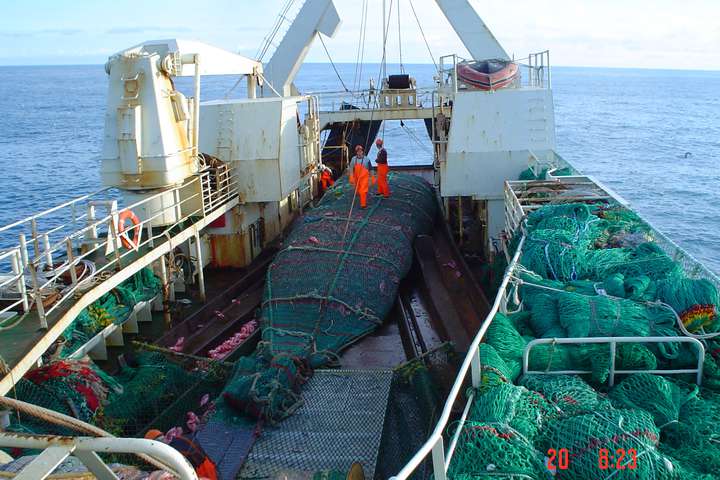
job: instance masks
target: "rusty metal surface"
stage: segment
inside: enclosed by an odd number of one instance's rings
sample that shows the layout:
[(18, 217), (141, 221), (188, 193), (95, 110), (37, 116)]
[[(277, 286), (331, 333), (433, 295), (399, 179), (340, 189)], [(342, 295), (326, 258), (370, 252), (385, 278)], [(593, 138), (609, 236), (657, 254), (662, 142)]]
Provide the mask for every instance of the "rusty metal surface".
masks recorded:
[(200, 325), (207, 325), (211, 322), (217, 311), (221, 311), (229, 305), (251, 287), (264, 279), (265, 272), (275, 252), (275, 249), (269, 249), (259, 256), (248, 268), (239, 270), (225, 270), (209, 271), (207, 275), (208, 280), (207, 291), (209, 300), (178, 323), (157, 340), (158, 345), (168, 347), (173, 346), (181, 336), (188, 339), (194, 335), (201, 329)]
[(256, 310), (259, 306), (262, 299), (263, 289), (263, 282), (258, 282), (234, 300), (226, 307), (222, 311), (216, 312), (206, 324), (198, 325), (197, 331), (185, 340), (183, 351), (203, 356), (211, 349), (218, 345), (238, 331), (242, 325), (252, 319)]

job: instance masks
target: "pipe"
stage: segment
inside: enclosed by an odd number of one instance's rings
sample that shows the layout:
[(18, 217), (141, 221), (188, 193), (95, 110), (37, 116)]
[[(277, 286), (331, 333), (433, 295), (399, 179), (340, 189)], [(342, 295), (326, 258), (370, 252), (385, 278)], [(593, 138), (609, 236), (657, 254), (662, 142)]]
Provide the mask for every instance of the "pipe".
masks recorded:
[(193, 154), (197, 158), (199, 154), (199, 130), (200, 96), (200, 54), (195, 54), (193, 58), (193, 63), (195, 64), (194, 83), (193, 124), (193, 144), (194, 150)]
[[(116, 438), (111, 434), (93, 425), (87, 423), (75, 418), (32, 404), (0, 395), (0, 404), (26, 414), (54, 424), (99, 437), (112, 438)], [(164, 463), (159, 461), (154, 458), (144, 454), (136, 454), (144, 461), (157, 468), (174, 472), (174, 470)]]

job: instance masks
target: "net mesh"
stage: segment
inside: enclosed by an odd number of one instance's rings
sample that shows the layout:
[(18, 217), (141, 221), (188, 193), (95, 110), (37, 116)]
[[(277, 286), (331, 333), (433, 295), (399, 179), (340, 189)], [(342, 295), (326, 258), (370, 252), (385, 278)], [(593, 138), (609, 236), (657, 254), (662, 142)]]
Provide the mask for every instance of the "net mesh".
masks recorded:
[[(53, 410), (95, 425), (117, 436), (136, 436), (151, 428), (167, 430), (176, 426), (190, 432), (195, 428), (198, 420), (213, 407), (212, 403), (202, 399), (216, 398), (229, 374), (227, 368), (213, 361), (200, 362), (154, 352), (141, 352), (115, 375), (106, 374), (89, 360), (59, 360), (42, 367), (31, 370), (18, 383), (10, 395), (20, 400)], [(9, 430), (39, 434), (77, 435), (77, 432), (25, 415), (12, 415)]]
[(311, 370), (331, 362), (342, 348), (380, 325), (393, 304), (399, 283), (409, 270), (412, 260), (412, 242), (416, 235), (429, 231), (435, 217), (436, 201), (432, 186), (417, 176), (392, 173), (389, 177), (393, 194), (390, 198), (373, 197), (366, 209), (360, 209), (352, 187), (344, 176), (326, 193), (319, 205), (296, 222), (284, 245), (268, 269), (261, 317), (262, 341), (254, 355), (240, 361), (231, 380), (223, 393), (223, 412), (229, 419), (244, 413), (276, 423), (290, 414), (301, 404), (300, 387)]
[(64, 345), (58, 356), (66, 357), (72, 354), (85, 343), (102, 330), (113, 323), (120, 324), (126, 320), (136, 304), (141, 301), (145, 301), (154, 298), (160, 291), (161, 285), (159, 279), (146, 267), (82, 311), (78, 316), (63, 333)]
[[(691, 277), (654, 242), (652, 230), (637, 214), (619, 205), (551, 204), (532, 211), (527, 218), (526, 241), (510, 292), (508, 308), (517, 308), (516, 313), (496, 315), (480, 348), (481, 382), (475, 393), (467, 422), (460, 428), (459, 441), (448, 472), (451, 478), (670, 479), (720, 479), (720, 340), (706, 339), (702, 390), (691, 384), (693, 375), (663, 376), (647, 373), (617, 376), (614, 388), (606, 385), (611, 361), (609, 345), (595, 344), (564, 345), (552, 343), (534, 346), (528, 360), (530, 370), (542, 373), (520, 376), (523, 352), (529, 341), (538, 338), (617, 336), (682, 336), (685, 330), (710, 335), (720, 330), (718, 289), (708, 280)], [(694, 368), (698, 360), (693, 346), (677, 343), (656, 344), (618, 344), (615, 359), (616, 370), (651, 370), (673, 368)], [(590, 370), (586, 377), (545, 373), (560, 370)], [(559, 469), (557, 452), (563, 449), (568, 453), (567, 464)]]

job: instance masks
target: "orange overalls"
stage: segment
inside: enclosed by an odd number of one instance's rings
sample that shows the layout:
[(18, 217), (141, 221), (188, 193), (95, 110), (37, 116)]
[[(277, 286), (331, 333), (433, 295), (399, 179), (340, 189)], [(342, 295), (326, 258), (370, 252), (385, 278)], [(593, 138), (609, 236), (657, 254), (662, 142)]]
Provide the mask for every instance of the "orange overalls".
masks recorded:
[(359, 158), (356, 156), (352, 158), (350, 165), (350, 183), (355, 186), (355, 194), (360, 197), (360, 205), (363, 209), (367, 207), (367, 192), (368, 194), (371, 178), (373, 183), (375, 183), (375, 177), (370, 174), (370, 161), (367, 157)]
[(387, 151), (382, 147), (378, 153), (376, 161), (377, 167), (377, 178), (378, 194), (380, 194), (387, 198), (390, 196), (390, 191), (387, 179), (389, 168), (387, 161)]
[(334, 181), (331, 174), (328, 170), (323, 170), (320, 177), (321, 187), (323, 193), (329, 187), (334, 185)]
[(377, 164), (377, 171), (378, 177), (377, 179), (378, 193), (383, 195), (386, 198), (390, 196), (390, 191), (387, 179), (387, 175), (389, 171), (389, 166), (386, 164)]

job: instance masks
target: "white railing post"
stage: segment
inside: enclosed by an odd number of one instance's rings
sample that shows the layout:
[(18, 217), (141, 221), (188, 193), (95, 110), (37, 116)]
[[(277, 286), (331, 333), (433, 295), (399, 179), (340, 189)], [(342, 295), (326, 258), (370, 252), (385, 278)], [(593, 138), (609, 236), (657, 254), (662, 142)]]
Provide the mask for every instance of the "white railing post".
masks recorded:
[(441, 435), (437, 440), (435, 444), (432, 449), (433, 472), (435, 480), (446, 480), (445, 459), (444, 445), (444, 441)]
[(616, 343), (613, 339), (609, 344), (610, 354), (609, 378), (608, 383), (609, 387), (613, 387), (615, 382), (616, 355)]
[(43, 245), (45, 256), (45, 260), (48, 267), (50, 271), (54, 273), (55, 268), (54, 265), (49, 237), (47, 233), (42, 234), (43, 241)]
[(77, 284), (78, 279), (77, 278), (76, 266), (74, 258), (73, 250), (73, 246), (72, 237), (67, 237), (66, 241), (67, 259), (68, 267), (70, 271), (71, 282), (73, 287)]
[(16, 284), (16, 288), (21, 297), (23, 305), (23, 310), (26, 314), (29, 310), (29, 302), (28, 302), (24, 279), (24, 269), (22, 261), (22, 254), (18, 248), (11, 257), (13, 274), (17, 276)]
[(482, 381), (482, 367), (478, 350), (473, 356), (471, 362), (471, 376), (472, 384), (473, 388), (477, 388), (481, 385)]
[(204, 275), (203, 266), (203, 260), (201, 242), (200, 236), (197, 230), (195, 232), (194, 239), (196, 254), (196, 265), (198, 277), (198, 282), (200, 298), (204, 303), (206, 300), (206, 296)]
[(40, 321), (40, 325), (42, 329), (47, 329), (48, 325), (46, 319), (41, 291), (40, 291), (36, 268), (34, 262), (29, 262), (28, 267), (30, 270), (33, 289), (33, 293), (35, 301), (35, 305), (37, 310)]

